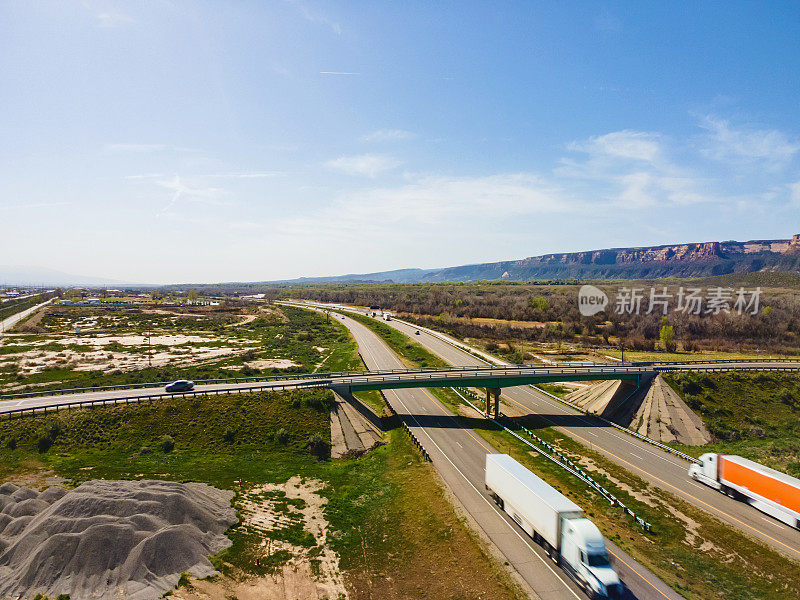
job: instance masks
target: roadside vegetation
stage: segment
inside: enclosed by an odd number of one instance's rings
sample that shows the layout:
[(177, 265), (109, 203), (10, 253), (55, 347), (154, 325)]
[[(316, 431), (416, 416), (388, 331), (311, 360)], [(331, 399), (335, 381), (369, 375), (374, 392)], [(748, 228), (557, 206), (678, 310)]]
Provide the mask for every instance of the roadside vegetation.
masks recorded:
[(441, 367), (448, 366), (446, 362), (429, 351), (423, 346), (397, 330), (377, 319), (362, 315), (347, 313), (347, 316), (367, 326), (381, 338), (400, 358), (408, 368)]
[[(201, 482), (236, 491), (235, 507), (253, 487), (267, 483), (282, 483), (295, 476), (324, 483), (319, 493), (328, 500), (323, 512), (330, 525), (328, 544), (338, 553), (348, 590), (354, 599), (423, 597), (523, 599), (507, 574), (494, 564), (487, 552), (451, 507), (430, 465), (424, 461), (401, 429), (387, 435), (387, 444), (356, 460), (319, 460), (309, 447), (316, 437), (329, 440), (329, 405), (334, 397), (328, 389), (168, 399), (158, 403), (86, 409), (0, 421), (0, 473), (1, 479), (31, 482), (53, 476), (64, 478), (69, 486), (91, 479), (160, 479)], [(314, 542), (300, 528), (287, 526), (257, 535), (246, 527), (236, 526), (228, 533), (235, 543), (212, 560), (231, 577), (265, 576), (293, 557), (278, 553), (257, 561), (265, 538), (308, 546)], [(291, 514), (290, 502), (275, 495), (278, 510)]]
[(590, 282), (607, 293), (611, 303), (607, 311), (592, 317), (582, 317), (578, 310), (577, 297), (579, 286), (589, 281), (563, 280), (528, 282), (491, 281), (463, 283), (396, 284), (392, 283), (330, 284), (274, 287), (272, 292), (280, 296), (380, 307), (394, 312), (421, 325), (441, 330), (461, 339), (468, 338), (494, 344), (536, 344), (538, 348), (554, 350), (561, 346), (601, 351), (617, 349), (623, 341), (627, 350), (650, 352), (671, 350), (664, 347), (661, 331), (664, 324), (659, 310), (647, 315), (647, 298), (640, 314), (617, 314), (613, 305), (617, 290), (623, 287), (661, 290), (665, 285), (674, 297), (679, 288), (743, 287), (750, 289), (760, 286), (762, 290), (758, 315), (727, 313), (692, 315), (670, 310), (666, 325), (673, 327), (675, 349), (685, 359), (695, 353), (734, 352), (747, 355), (800, 355), (800, 278), (791, 275), (753, 273), (696, 279), (642, 280), (606, 280)]
[[(649, 534), (618, 508), (610, 506), (606, 500), (582, 482), (489, 421), (482, 418), (450, 388), (431, 388), (431, 392), (446, 406), (469, 421), (469, 425), (500, 452), (508, 453), (583, 507), (588, 518), (595, 522), (604, 534), (687, 599), (715, 599), (720, 597), (753, 600), (790, 599), (800, 596), (800, 578), (797, 573), (797, 564), (762, 544), (749, 538), (701, 510), (671, 494), (653, 486), (584, 445), (551, 428), (549, 423), (534, 415), (525, 416), (522, 421), (538, 435), (583, 465), (599, 483), (653, 526)], [(386, 336), (387, 343), (408, 362), (412, 362), (404, 340)], [(364, 322), (376, 332), (389, 326), (373, 319)]]
[(10, 299), (0, 303), (0, 321), (4, 320), (10, 317), (47, 300), (52, 297), (52, 293), (45, 293), (19, 300)]
[(346, 370), (355, 351), (355, 343), (342, 326), (320, 314), (295, 308), (238, 303), (231, 306), (207, 307), (138, 307), (115, 309), (85, 306), (47, 307), (21, 327), (23, 332), (8, 335), (0, 350), (0, 391), (6, 392), (164, 381), (179, 379), (215, 379), (266, 375)]
[(720, 452), (740, 455), (800, 478), (800, 376), (787, 372), (730, 372), (726, 373), (693, 373), (665, 375), (665, 380), (702, 419), (715, 440), (712, 444), (700, 447), (680, 447), (684, 452), (697, 456), (705, 452)]
[[(525, 596), (451, 506), (430, 464), (424, 461), (403, 430), (393, 430), (385, 436), (386, 444), (359, 458), (329, 460), (331, 392), (326, 389), (174, 398), (152, 403), (97, 407), (0, 421), (0, 479), (44, 486), (61, 479), (69, 487), (90, 479), (159, 479), (202, 482), (235, 491), (234, 503), (244, 520), (248, 503), (269, 500), (282, 525), (265, 529), (242, 523), (228, 531), (234, 544), (211, 559), (232, 582), (277, 575), (294, 557), (287, 545), (311, 559), (312, 569), (317, 569), (324, 550), (302, 526), (303, 502), (278, 491), (260, 492), (264, 486), (281, 486), (293, 478), (322, 484), (318, 492), (326, 501), (323, 514), (328, 523), (327, 545), (336, 551), (351, 599), (427, 597), (432, 598), (491, 598), (521, 600)], [(321, 342), (334, 350), (326, 364), (341, 370), (363, 369), (354, 343), (341, 324), (311, 311), (283, 308), (279, 323), (272, 321), (268, 335), (256, 324), (253, 331), (290, 347)], [(358, 397), (380, 412), (385, 405), (379, 392), (364, 392)], [(178, 595), (187, 594), (192, 583), (186, 577)], [(263, 548), (281, 547), (271, 553)]]

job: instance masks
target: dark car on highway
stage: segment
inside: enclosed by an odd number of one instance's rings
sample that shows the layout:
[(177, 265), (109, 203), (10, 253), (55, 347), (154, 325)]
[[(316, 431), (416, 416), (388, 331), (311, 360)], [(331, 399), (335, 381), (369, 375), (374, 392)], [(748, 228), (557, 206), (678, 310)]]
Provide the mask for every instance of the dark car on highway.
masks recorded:
[(194, 382), (187, 380), (178, 380), (171, 383), (166, 386), (165, 389), (168, 392), (183, 392), (190, 391), (194, 389)]

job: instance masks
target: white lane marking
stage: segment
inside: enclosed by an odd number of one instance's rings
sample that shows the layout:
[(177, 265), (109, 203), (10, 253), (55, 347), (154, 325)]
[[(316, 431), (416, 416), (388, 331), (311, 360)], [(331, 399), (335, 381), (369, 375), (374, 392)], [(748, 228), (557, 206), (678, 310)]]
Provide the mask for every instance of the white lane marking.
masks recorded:
[(580, 598), (567, 584), (551, 566), (537, 553), (535, 549), (503, 516), (503, 515), (494, 504), (490, 502), (453, 462), (424, 428), (420, 424), (396, 392), (394, 395), (415, 423), (422, 433), (426, 435), (434, 446), (439, 450), (442, 455), (462, 477), (475, 491), (481, 499), (485, 501), (501, 518), (502, 520), (532, 552), (554, 575), (576, 599), (580, 600)]
[(629, 455), (640, 460), (643, 460), (642, 457), (639, 456), (631, 452), (630, 451)]
[[(420, 431), (425, 434), (442, 455), (462, 477), (475, 491), (481, 499), (485, 501), (501, 518), (502, 520), (532, 552), (553, 574), (576, 599), (580, 600), (580, 596), (576, 594), (550, 565), (536, 552), (534, 547), (506, 520), (494, 504), (490, 502), (453, 462), (419, 422), (411, 412), (399, 396), (396, 391), (392, 390), (393, 394), (399, 403), (401, 404), (408, 415), (416, 424)], [(375, 356), (365, 343), (365, 348), (374, 362), (378, 364)]]
[(584, 432), (595, 437), (598, 437), (598, 435), (590, 431), (588, 431)]

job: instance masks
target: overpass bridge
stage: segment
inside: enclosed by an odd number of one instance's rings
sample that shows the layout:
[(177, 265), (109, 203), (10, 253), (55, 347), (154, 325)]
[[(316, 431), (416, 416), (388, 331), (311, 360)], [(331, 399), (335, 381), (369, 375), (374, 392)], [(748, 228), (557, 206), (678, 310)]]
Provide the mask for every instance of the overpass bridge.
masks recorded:
[(330, 378), (329, 387), (343, 395), (348, 395), (353, 392), (371, 390), (466, 386), (486, 389), (486, 416), (499, 416), (499, 399), (502, 388), (551, 382), (604, 380), (613, 379), (640, 381), (642, 377), (652, 374), (654, 368), (646, 366), (625, 366), (537, 367), (521, 365), (521, 366), (450, 368), (398, 371), (379, 373), (367, 372)]
[(306, 387), (328, 387), (343, 393), (366, 390), (442, 387), (468, 387), (485, 388), (487, 392), (487, 415), (498, 415), (500, 389), (504, 388), (541, 383), (567, 381), (589, 381), (614, 379), (639, 381), (656, 373), (695, 371), (715, 372), (724, 371), (800, 371), (800, 359), (763, 359), (759, 361), (741, 360), (631, 363), (611, 365), (590, 365), (574, 366), (567, 364), (536, 365), (470, 366), (434, 368), (382, 370), (336, 373), (292, 374), (196, 381), (195, 389), (189, 392), (165, 393), (162, 388), (167, 382), (102, 386), (89, 388), (46, 390), (6, 394), (0, 394), (0, 415), (17, 415), (58, 408), (89, 406), (96, 404), (148, 401), (179, 395), (194, 395), (276, 390)]

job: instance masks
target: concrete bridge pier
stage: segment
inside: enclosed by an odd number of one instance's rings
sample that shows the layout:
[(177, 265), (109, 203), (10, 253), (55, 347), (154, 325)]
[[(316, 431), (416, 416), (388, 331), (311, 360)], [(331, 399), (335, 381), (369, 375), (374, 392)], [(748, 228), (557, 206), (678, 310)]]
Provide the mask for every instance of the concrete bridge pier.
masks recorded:
[[(486, 387), (486, 405), (485, 414), (487, 418), (495, 418), (499, 417), (499, 400), (501, 391), (500, 388), (492, 388)], [(492, 396), (494, 397), (492, 402)]]

